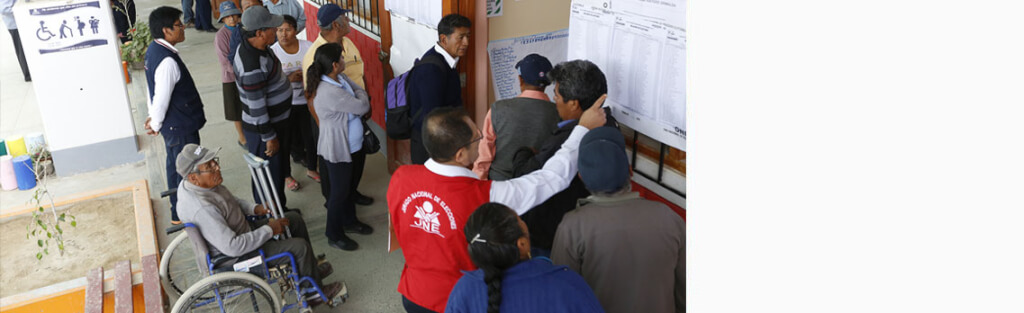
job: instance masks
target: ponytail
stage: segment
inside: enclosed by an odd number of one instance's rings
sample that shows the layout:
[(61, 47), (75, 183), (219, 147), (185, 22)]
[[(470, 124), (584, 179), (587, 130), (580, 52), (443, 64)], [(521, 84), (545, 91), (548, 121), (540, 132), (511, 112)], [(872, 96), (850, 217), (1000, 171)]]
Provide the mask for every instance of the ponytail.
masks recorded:
[(306, 85), (305, 96), (311, 100), (315, 97), (317, 88), (321, 81), (321, 76), (330, 73), (333, 69), (333, 63), (340, 62), (342, 49), (341, 45), (334, 43), (328, 43), (319, 47), (315, 52), (313, 62), (310, 66), (306, 74)]
[(470, 257), (474, 264), (484, 272), (484, 281), (487, 286), (488, 302), (488, 313), (499, 313), (502, 299), (501, 288), (504, 271), (520, 262), (520, 252), (516, 243), (518, 239), (527, 235), (519, 226), (519, 219), (515, 212), (506, 206), (496, 203), (487, 203), (480, 206), (468, 219), (464, 228), (464, 232), (468, 242), (468, 249)]

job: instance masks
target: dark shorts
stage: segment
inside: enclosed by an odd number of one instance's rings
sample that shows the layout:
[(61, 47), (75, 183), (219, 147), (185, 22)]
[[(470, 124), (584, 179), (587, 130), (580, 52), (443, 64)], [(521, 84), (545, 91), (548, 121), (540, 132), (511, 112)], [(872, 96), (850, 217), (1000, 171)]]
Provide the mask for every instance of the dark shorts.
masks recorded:
[(222, 84), (225, 119), (231, 121), (241, 121), (242, 109), (242, 102), (241, 102), (236, 83), (232, 82)]

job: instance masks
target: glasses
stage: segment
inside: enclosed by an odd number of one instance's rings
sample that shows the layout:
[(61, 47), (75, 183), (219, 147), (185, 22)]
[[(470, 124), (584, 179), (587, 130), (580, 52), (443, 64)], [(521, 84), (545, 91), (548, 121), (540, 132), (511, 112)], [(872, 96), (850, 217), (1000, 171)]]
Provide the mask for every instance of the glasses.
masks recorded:
[(193, 173), (199, 173), (199, 174), (216, 172), (220, 170), (219, 161), (219, 157), (214, 157), (209, 163), (209, 170), (197, 170)]
[(459, 147), (466, 147), (470, 145), (483, 139), (483, 138), (482, 134), (479, 134), (479, 137), (470, 141), (465, 144)]

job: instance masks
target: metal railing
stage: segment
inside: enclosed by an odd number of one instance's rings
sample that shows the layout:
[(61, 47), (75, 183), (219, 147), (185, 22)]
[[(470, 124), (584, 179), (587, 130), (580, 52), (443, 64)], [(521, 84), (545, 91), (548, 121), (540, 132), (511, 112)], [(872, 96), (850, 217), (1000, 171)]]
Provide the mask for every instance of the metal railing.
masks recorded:
[(637, 164), (640, 137), (641, 133), (633, 129), (632, 148), (632, 167), (634, 174), (638, 174), (656, 183), (660, 186), (684, 198), (687, 198), (685, 192), (679, 190), (665, 183), (663, 179), (663, 175), (666, 170), (665, 166), (667, 153), (670, 147), (664, 143), (658, 142), (660, 145), (659, 152), (659, 156), (657, 161), (658, 167), (656, 174), (650, 174), (639, 170)]

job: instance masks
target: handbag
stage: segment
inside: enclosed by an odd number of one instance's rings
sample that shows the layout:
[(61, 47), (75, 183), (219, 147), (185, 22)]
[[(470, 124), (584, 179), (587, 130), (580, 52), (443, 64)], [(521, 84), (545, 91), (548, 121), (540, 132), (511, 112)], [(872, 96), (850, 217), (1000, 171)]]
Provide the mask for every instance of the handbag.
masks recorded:
[(378, 138), (368, 126), (366, 122), (362, 120), (364, 132), (363, 145), (361, 150), (368, 154), (373, 154), (379, 152), (381, 148), (381, 144)]

